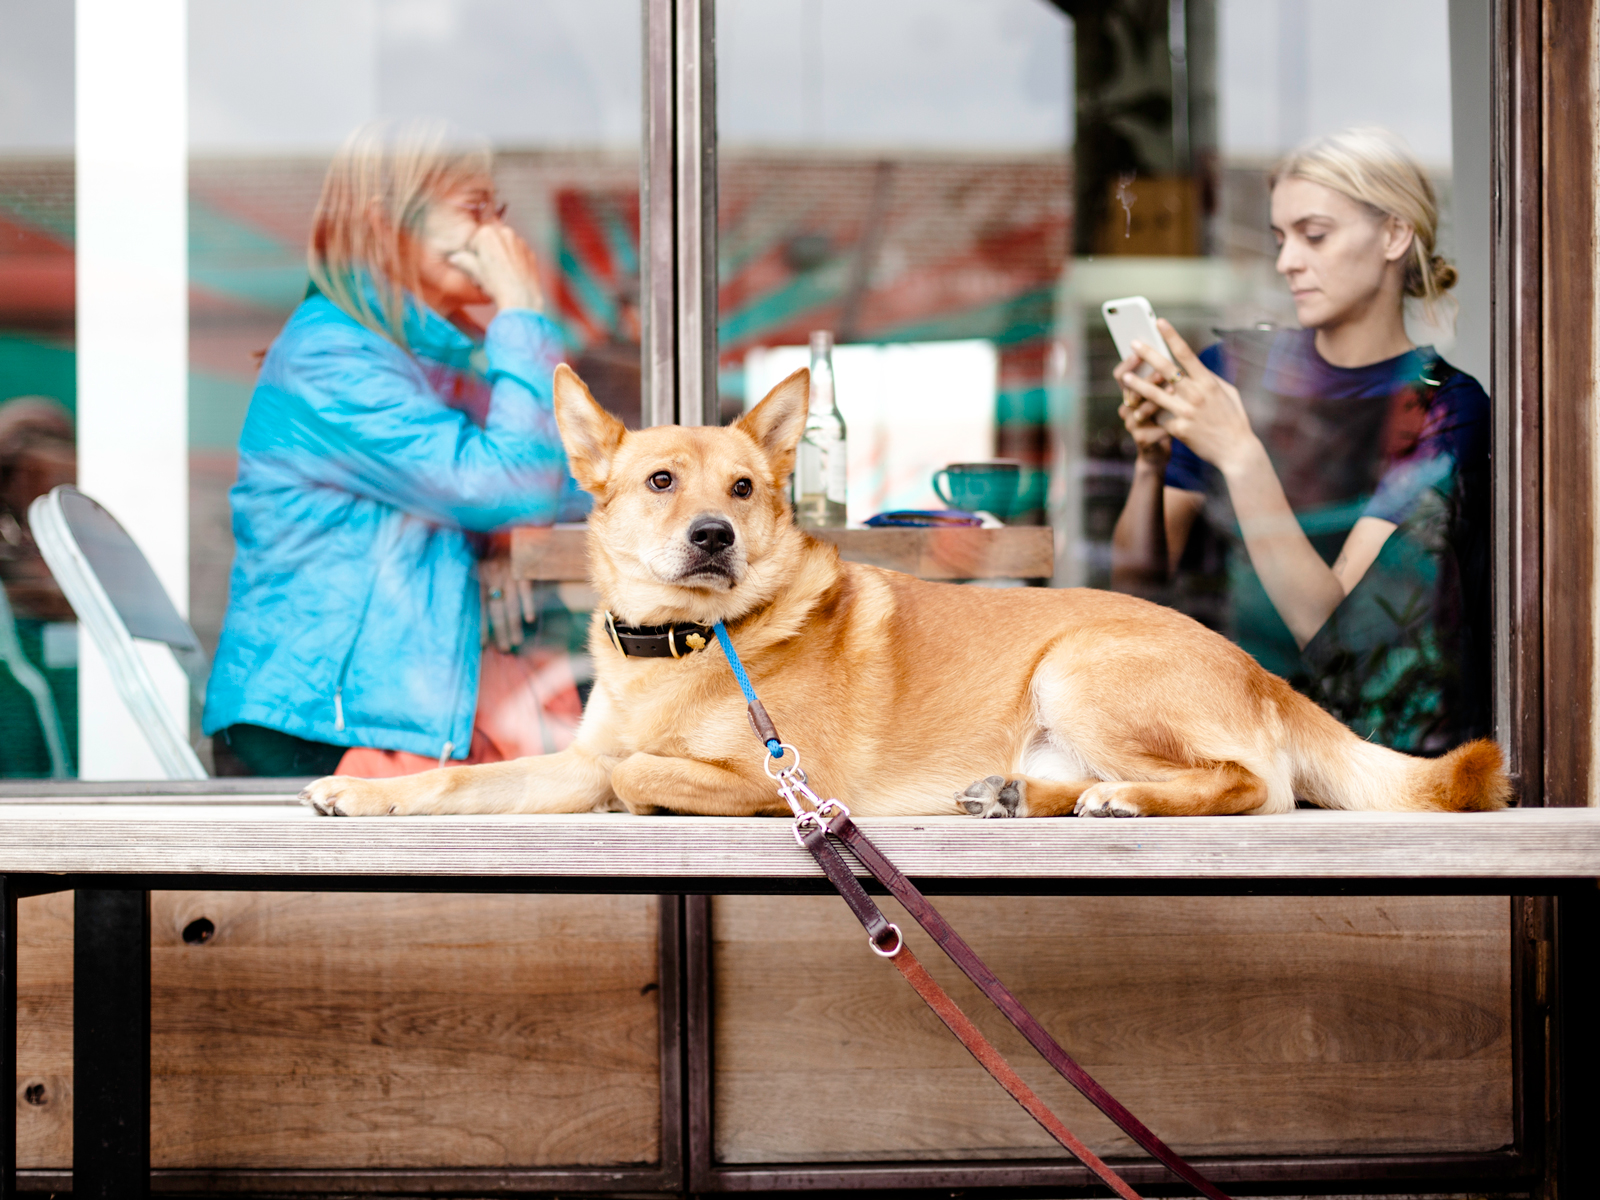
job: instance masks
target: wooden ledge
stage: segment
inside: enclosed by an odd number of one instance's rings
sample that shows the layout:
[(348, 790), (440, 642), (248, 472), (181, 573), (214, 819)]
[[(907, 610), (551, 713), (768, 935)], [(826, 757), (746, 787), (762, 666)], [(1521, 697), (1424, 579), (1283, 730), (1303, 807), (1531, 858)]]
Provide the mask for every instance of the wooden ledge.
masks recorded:
[[(1047, 579), (1054, 573), (1053, 534), (1047, 526), (1010, 526), (1001, 528), (873, 528), (808, 531), (815, 537), (838, 545), (843, 558), (934, 580), (979, 579)], [(512, 572), (519, 578), (548, 582), (574, 582), (588, 579), (585, 525), (560, 525), (546, 528), (521, 527), (511, 532)]]
[[(189, 797), (171, 804), (146, 797), (0, 802), (0, 873), (187, 875), (370, 878), (600, 880), (630, 891), (628, 880), (722, 883), (797, 883), (821, 878), (814, 861), (795, 844), (788, 820), (587, 815), (333, 819), (317, 817), (287, 797)], [(1279, 816), (1169, 819), (978, 821), (959, 817), (864, 819), (859, 824), (907, 874), (926, 880), (1110, 882), (1296, 880), (1552, 880), (1600, 878), (1600, 809), (1528, 809), (1489, 814), (1401, 814), (1300, 811)]]

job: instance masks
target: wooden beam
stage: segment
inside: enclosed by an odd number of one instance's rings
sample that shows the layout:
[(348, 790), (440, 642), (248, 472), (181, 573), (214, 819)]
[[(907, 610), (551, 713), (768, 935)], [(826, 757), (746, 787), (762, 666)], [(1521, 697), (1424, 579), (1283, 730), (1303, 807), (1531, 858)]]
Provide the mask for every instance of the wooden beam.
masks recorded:
[[(816, 863), (796, 847), (788, 820), (766, 818), (638, 817), (614, 815), (322, 819), (286, 798), (275, 803), (216, 806), (144, 802), (0, 803), (0, 873), (120, 874), (373, 878), (450, 877), (700, 881), (819, 880)], [(930, 880), (1224, 881), (1261, 879), (1360, 880), (1556, 880), (1600, 877), (1600, 809), (1515, 809), (1493, 814), (1360, 813), (1305, 810), (1269, 817), (982, 821), (962, 817), (861, 819), (860, 825), (907, 874)]]
[(1495, 590), (1495, 724), (1521, 804), (1545, 803), (1544, 719), (1543, 578), (1542, 404), (1543, 270), (1541, 241), (1542, 135), (1541, 0), (1496, 0), (1493, 46), (1496, 79), (1504, 83), (1495, 89), (1492, 353), (1493, 442), (1491, 452), (1495, 505), (1492, 582)]
[[(18, 898), (12, 880), (0, 875), (0, 1078), (15, 1082), (17, 1075), (17, 1011), (18, 995), (17, 978)], [(16, 1116), (14, 1111), (0, 1122), (0, 1200), (16, 1200)]]
[(931, 580), (979, 579), (1047, 579), (1054, 573), (1053, 531), (1043, 526), (1010, 526), (1001, 528), (879, 528), (811, 531), (813, 536), (837, 546), (843, 559), (893, 570)]
[(1595, 0), (1545, 0), (1543, 6), (1542, 303), (1540, 316), (1542, 387), (1544, 650), (1545, 665), (1544, 726), (1545, 802), (1556, 806), (1597, 803), (1595, 657), (1597, 623), (1596, 568), (1596, 366), (1600, 356), (1596, 335), (1597, 187), (1595, 141), (1600, 128), (1594, 79), (1597, 16)]
[[(843, 558), (934, 580), (983, 579), (1048, 579), (1054, 571), (1053, 531), (1043, 526), (1010, 526), (1001, 528), (882, 528), (809, 531), (815, 538), (838, 546)], [(588, 579), (585, 525), (514, 529), (511, 540), (512, 568), (517, 577), (544, 582), (574, 582)]]

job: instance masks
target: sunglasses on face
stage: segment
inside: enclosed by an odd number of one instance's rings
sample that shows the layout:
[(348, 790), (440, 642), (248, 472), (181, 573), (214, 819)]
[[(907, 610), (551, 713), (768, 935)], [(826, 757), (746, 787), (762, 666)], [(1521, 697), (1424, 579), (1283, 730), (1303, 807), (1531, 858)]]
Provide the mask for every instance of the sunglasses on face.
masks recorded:
[(506, 205), (486, 199), (484, 200), (471, 200), (461, 207), (463, 211), (481, 226), (485, 226), (492, 221), (504, 221), (506, 217)]
[(462, 202), (457, 205), (460, 210), (472, 218), (476, 224), (482, 225), (503, 220), (508, 208), (507, 204), (488, 197)]

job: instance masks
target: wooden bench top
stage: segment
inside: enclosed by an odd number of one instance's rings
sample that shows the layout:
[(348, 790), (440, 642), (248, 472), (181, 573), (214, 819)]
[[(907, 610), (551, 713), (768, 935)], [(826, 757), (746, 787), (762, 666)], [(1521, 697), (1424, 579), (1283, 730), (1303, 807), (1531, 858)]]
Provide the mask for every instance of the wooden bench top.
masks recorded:
[[(815, 537), (838, 545), (844, 558), (935, 580), (974, 579), (1043, 579), (1054, 574), (1053, 530), (1042, 526), (1009, 526), (1001, 528), (869, 528), (808, 531)], [(551, 582), (587, 580), (586, 527), (580, 524), (541, 528), (523, 527), (511, 531), (512, 570), (519, 578)]]
[[(625, 891), (676, 880), (667, 890), (687, 891), (821, 880), (813, 859), (796, 845), (787, 820), (586, 815), (335, 819), (319, 818), (287, 796), (191, 796), (0, 800), (0, 873), (183, 876), (406, 879), (521, 879), (559, 882), (603, 881)], [(864, 819), (859, 824), (905, 872), (927, 881), (1012, 883), (1005, 890), (1027, 891), (1026, 881), (1072, 881), (1083, 885), (1268, 880), (1478, 880), (1480, 891), (1496, 881), (1600, 878), (1600, 809), (1528, 809), (1489, 814), (1385, 814), (1301, 810), (1280, 816), (1167, 819), (977, 821), (960, 817)]]

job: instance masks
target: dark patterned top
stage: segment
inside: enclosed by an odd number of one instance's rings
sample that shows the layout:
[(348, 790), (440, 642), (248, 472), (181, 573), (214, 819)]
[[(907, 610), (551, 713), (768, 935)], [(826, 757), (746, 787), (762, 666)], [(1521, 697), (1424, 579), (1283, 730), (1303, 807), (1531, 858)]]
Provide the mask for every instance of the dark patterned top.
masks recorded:
[(1371, 515), (1397, 525), (1367, 573), (1302, 651), (1273, 607), (1249, 560), (1220, 473), (1175, 441), (1166, 484), (1206, 494), (1205, 518), (1185, 550), (1173, 602), (1225, 633), (1368, 738), (1414, 753), (1441, 753), (1464, 739), (1488, 735), (1491, 723), (1489, 541), (1490, 537), (1489, 400), (1479, 383), (1424, 346), (1383, 362), (1350, 369), (1330, 365), (1316, 352), (1313, 331), (1231, 331), (1201, 356), (1208, 367), (1237, 385), (1301, 527), (1330, 565), (1358, 518)]

